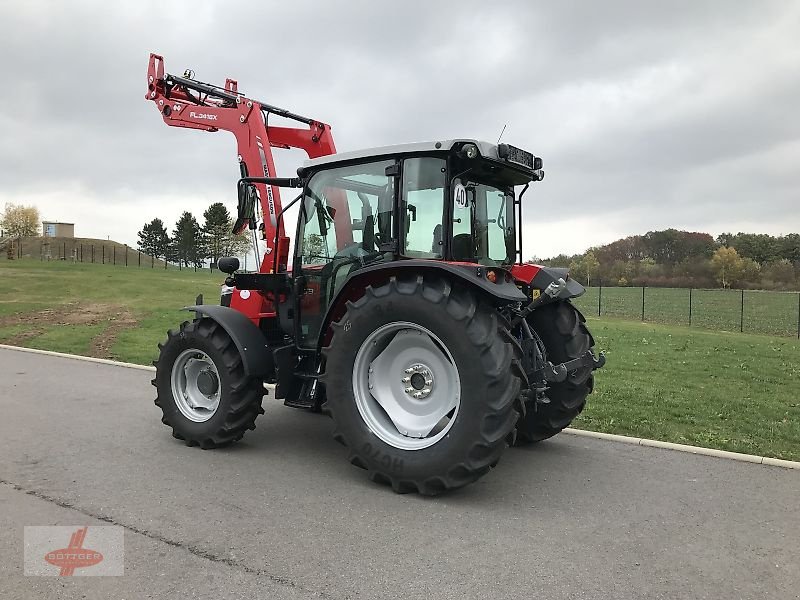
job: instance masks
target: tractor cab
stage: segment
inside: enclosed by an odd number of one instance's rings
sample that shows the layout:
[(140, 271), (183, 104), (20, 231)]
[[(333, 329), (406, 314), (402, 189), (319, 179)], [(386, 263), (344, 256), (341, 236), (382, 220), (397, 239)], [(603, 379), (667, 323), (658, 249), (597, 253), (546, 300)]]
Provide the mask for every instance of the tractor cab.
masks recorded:
[(296, 265), (325, 263), (335, 259), (358, 258), (368, 261), (389, 257), (394, 260), (408, 258), (454, 261), (500, 266), (513, 264), (518, 256), (517, 235), (519, 214), (513, 188), (542, 179), (541, 159), (508, 145), (497, 146), (483, 142), (457, 140), (403, 145), (332, 155), (308, 161), (299, 171), (306, 183), (297, 240)]

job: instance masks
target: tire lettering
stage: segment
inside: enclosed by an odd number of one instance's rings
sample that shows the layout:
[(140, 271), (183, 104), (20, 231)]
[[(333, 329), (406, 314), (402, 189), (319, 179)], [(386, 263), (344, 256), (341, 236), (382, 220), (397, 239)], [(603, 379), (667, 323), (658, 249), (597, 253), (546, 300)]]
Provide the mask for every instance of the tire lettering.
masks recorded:
[(398, 474), (402, 474), (404, 469), (404, 461), (399, 458), (394, 458), (387, 454), (383, 453), (377, 448), (373, 448), (369, 442), (365, 442), (362, 447), (362, 451), (370, 460), (375, 462), (390, 472)]

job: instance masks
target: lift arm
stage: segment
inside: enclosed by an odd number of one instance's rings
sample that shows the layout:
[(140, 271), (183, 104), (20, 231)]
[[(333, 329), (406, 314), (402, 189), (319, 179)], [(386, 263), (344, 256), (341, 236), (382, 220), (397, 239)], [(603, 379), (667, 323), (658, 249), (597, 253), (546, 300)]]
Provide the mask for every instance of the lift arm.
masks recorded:
[[(232, 132), (236, 138), (241, 177), (276, 177), (275, 168), (271, 148), (300, 148), (311, 158), (332, 154), (336, 152), (330, 126), (321, 122), (257, 100), (251, 99), (239, 93), (236, 80), (227, 79), (224, 87), (193, 80), (193, 72), (188, 71), (181, 77), (165, 73), (163, 57), (151, 53), (148, 66), (146, 99), (154, 102), (167, 125), (214, 132), (224, 130)], [(285, 271), (288, 263), (289, 239), (285, 234), (283, 222), (276, 219), (282, 208), (279, 187), (256, 182), (264, 225), (263, 238), (267, 247), (260, 272), (272, 272), (272, 265), (277, 264), (277, 271)], [(268, 125), (268, 117), (271, 113), (301, 123), (306, 127), (285, 127)], [(257, 228), (255, 222), (244, 219), (235, 233)], [(277, 238), (277, 248), (271, 247)]]

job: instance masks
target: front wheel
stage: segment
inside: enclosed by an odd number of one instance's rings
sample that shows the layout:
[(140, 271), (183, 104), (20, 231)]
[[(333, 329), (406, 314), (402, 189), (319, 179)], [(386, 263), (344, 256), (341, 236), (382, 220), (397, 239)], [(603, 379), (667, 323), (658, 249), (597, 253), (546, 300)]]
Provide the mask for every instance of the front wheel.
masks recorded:
[(209, 318), (202, 318), (191, 322), (183, 322), (178, 331), (169, 331), (166, 343), (160, 345), (160, 356), (156, 363), (156, 377), (151, 382), (157, 389), (156, 405), (163, 411), (162, 422), (172, 428), (174, 436), (190, 446), (199, 446), (205, 449), (224, 446), (240, 439), (248, 429), (255, 429), (255, 418), (264, 412), (261, 405), (264, 390), (262, 381), (245, 375), (240, 354), (229, 334), (215, 321)]
[(481, 303), (471, 292), (452, 287), (447, 280), (418, 277), (411, 279), (392, 279), (384, 285), (368, 288), (362, 298), (348, 305), (346, 314), (333, 326), (333, 337), (325, 352), (326, 407), (335, 421), (335, 438), (350, 449), (350, 462), (367, 470), (372, 480), (391, 484), (395, 491), (434, 495), (475, 481), (497, 463), (517, 420), (520, 383), (516, 343), (497, 311)]

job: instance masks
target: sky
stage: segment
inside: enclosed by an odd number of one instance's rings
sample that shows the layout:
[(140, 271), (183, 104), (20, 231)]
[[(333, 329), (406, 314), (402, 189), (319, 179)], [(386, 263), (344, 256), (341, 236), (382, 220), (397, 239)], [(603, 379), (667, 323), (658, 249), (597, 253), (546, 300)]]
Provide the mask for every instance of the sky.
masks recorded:
[[(140, 227), (157, 216), (171, 229), (183, 209), (200, 216), (211, 202), (221, 201), (234, 211), (238, 169), (233, 135), (166, 127), (153, 103), (144, 100), (149, 52), (163, 54), (167, 71), (178, 74), (191, 67), (199, 80), (221, 84), (231, 76), (245, 94), (331, 124), (338, 151), (424, 140), (475, 138), (495, 142), (504, 126), (503, 141), (529, 150), (543, 158), (546, 177), (525, 195), (524, 257), (574, 253), (626, 236), (669, 227), (713, 233), (746, 231), (778, 235), (800, 231), (800, 3), (792, 1), (540, 2), (404, 1), (262, 2), (120, 2), (0, 0), (0, 71), (4, 85), (0, 115), (0, 208), (7, 202), (37, 206), (45, 219), (75, 223), (76, 235), (135, 244)], [(292, 176), (304, 157), (301, 151), (274, 151), (279, 175)]]

